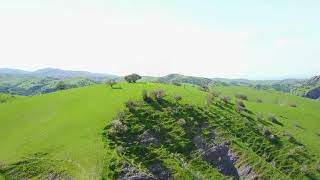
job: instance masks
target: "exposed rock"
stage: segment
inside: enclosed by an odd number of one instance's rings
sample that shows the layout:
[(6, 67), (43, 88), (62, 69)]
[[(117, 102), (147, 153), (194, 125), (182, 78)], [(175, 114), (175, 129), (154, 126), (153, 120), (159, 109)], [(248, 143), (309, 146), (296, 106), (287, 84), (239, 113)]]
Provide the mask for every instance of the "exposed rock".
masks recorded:
[(40, 180), (71, 180), (71, 176), (70, 178), (67, 174), (60, 173), (56, 173), (52, 172), (53, 173), (50, 173), (40, 178)]
[(148, 167), (149, 171), (157, 178), (155, 179), (164, 180), (169, 180), (173, 179), (171, 175), (171, 172), (163, 166), (161, 166), (163, 165), (159, 162), (153, 164)]
[(126, 163), (127, 164), (124, 164), (123, 168), (119, 176), (119, 179), (122, 180), (172, 180), (171, 172), (163, 166), (162, 166), (161, 162), (156, 162), (148, 166), (149, 173), (142, 172), (140, 171), (135, 167)]
[(211, 164), (216, 168), (223, 174), (227, 176), (231, 176), (237, 179), (239, 179), (239, 175), (235, 166), (235, 162), (238, 158), (232, 154), (228, 147), (225, 143), (217, 144), (210, 144), (206, 142), (203, 138), (199, 136), (195, 136), (193, 139), (193, 142), (198, 149), (203, 159)]
[(224, 175), (233, 177), (235, 179), (243, 179), (258, 180), (259, 178), (258, 174), (253, 171), (251, 166), (247, 165), (242, 165), (238, 167), (237, 168), (236, 163), (239, 159), (239, 157), (234, 153), (230, 150), (226, 142), (217, 143), (215, 143), (221, 141), (216, 138), (217, 135), (213, 132), (212, 132), (210, 137), (216, 142), (209, 142), (203, 138), (199, 136), (195, 136), (193, 139), (193, 142), (202, 156), (202, 158), (220, 171), (220, 173), (224, 174)]
[(242, 179), (253, 180), (258, 180), (259, 178), (258, 174), (255, 173), (250, 166), (246, 165), (244, 165), (240, 167), (239, 166), (238, 171), (239, 175)]
[(159, 141), (155, 136), (147, 131), (145, 131), (140, 138), (140, 143), (144, 145), (144, 146), (148, 146), (152, 144), (159, 145), (160, 142)]
[(155, 180), (155, 178), (143, 172), (138, 171), (134, 166), (130, 166), (129, 164), (125, 164), (122, 170), (122, 171), (119, 176), (119, 180)]
[(320, 87), (318, 87), (313, 89), (312, 89), (305, 94), (304, 97), (310, 98), (313, 99), (319, 99), (320, 97)]

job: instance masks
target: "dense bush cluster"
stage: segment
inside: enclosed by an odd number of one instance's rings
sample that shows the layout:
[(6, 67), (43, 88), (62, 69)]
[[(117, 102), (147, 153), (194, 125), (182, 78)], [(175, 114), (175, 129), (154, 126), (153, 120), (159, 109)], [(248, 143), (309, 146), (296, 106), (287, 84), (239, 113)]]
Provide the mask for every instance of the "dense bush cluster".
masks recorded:
[(229, 96), (222, 96), (221, 99), (224, 103), (229, 103), (231, 99)]
[(246, 95), (242, 94), (237, 94), (234, 96), (238, 99), (244, 100), (248, 100), (248, 97)]

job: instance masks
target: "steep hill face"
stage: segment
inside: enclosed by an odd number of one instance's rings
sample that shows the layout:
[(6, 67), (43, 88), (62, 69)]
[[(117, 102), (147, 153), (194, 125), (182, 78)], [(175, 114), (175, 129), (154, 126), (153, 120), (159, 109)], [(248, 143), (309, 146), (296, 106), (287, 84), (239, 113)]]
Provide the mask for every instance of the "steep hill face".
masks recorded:
[(320, 87), (316, 87), (316, 88), (310, 90), (303, 96), (305, 97), (313, 99), (320, 99)]
[(153, 94), (144, 96), (145, 102), (131, 102), (127, 104), (127, 110), (117, 115), (112, 123), (105, 128), (105, 137), (110, 149), (114, 149), (117, 154), (105, 163), (106, 170), (105, 179), (223, 179), (227, 178), (240, 179), (310, 179), (320, 177), (320, 173), (313, 168), (317, 163), (317, 158), (307, 158), (302, 154), (307, 153), (309, 157), (314, 156), (305, 149), (301, 149), (300, 143), (295, 140), (290, 136), (284, 135), (280, 132), (266, 119), (262, 118), (257, 120), (249, 110), (236, 111), (235, 105), (231, 102), (212, 99), (206, 108), (202, 108), (167, 100), (171, 98), (162, 98)]

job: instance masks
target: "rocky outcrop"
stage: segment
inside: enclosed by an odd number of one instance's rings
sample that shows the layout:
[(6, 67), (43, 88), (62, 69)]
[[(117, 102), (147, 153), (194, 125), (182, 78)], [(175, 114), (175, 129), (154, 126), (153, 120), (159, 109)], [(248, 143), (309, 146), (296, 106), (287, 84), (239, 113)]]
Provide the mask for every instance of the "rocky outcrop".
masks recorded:
[(156, 162), (148, 166), (148, 170), (149, 172), (148, 174), (144, 172), (139, 171), (137, 168), (128, 164), (126, 164), (124, 165), (119, 177), (120, 180), (172, 180), (171, 172), (163, 166), (162, 165), (160, 162)]
[(155, 178), (156, 176), (156, 179), (161, 180), (171, 180), (173, 179), (171, 175), (171, 172), (166, 168), (159, 162), (158, 162), (151, 164), (148, 168), (148, 170), (152, 173)]
[(228, 147), (225, 143), (217, 144), (213, 144), (209, 143), (203, 138), (199, 136), (195, 136), (193, 139), (193, 142), (197, 148), (203, 159), (208, 162), (213, 166), (218, 169), (221, 173), (227, 176), (231, 176), (237, 179), (239, 179), (239, 175), (235, 166), (235, 164), (237, 157), (232, 154)]
[(135, 167), (128, 164), (125, 164), (119, 177), (120, 180), (154, 180), (155, 178), (143, 172), (141, 172), (135, 168)]
[[(207, 140), (199, 136), (195, 136), (193, 139), (193, 142), (204, 160), (208, 162), (214, 167), (216, 168), (224, 175), (232, 177), (235, 179), (239, 179), (258, 180), (259, 178), (258, 174), (253, 171), (251, 166), (243, 164), (240, 166), (236, 166), (237, 162), (239, 158), (235, 153), (231, 151), (228, 145), (224, 142), (220, 140), (215, 139), (216, 135), (212, 133), (210, 142)], [(216, 143), (216, 142), (220, 142), (221, 143)]]
[(319, 99), (320, 97), (320, 87), (316, 87), (318, 88), (315, 88), (307, 92), (304, 96), (308, 98), (315, 99)]

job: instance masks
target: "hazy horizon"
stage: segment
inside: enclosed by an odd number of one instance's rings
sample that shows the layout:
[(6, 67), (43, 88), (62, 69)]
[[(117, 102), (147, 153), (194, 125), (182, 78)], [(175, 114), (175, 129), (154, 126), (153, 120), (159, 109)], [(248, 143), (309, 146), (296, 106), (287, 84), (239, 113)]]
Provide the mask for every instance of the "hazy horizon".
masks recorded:
[(55, 1), (17, 0), (10, 1), (0, 1), (0, 22), (2, 26), (0, 30), (0, 68), (14, 68), (26, 70), (35, 70), (48, 67), (71, 70), (77, 70), (122, 75), (134, 72), (144, 75), (153, 76), (161, 76), (174, 73), (187, 75), (214, 78), (263, 79), (307, 78), (320, 74), (320, 53), (318, 49), (320, 40), (319, 34), (320, 30), (320, 2), (311, 0), (295, 2), (287, 0), (281, 1), (272, 0), (267, 2), (247, 1), (229, 3), (225, 1), (203, 1), (199, 3), (195, 1), (128, 1), (120, 0), (114, 1), (94, 0), (90, 1), (59, 0)]
[[(116, 74), (112, 74), (107, 72), (98, 72), (90, 71), (83, 69), (67, 69), (52, 67), (45, 67), (37, 69), (29, 69), (31, 70), (26, 69), (16, 68), (4, 67), (0, 67), (0, 71), (1, 69), (20, 70), (30, 72), (34, 72), (39, 70), (50, 69), (54, 69), (68, 71), (80, 71), (92, 73), (108, 75), (123, 76), (133, 73), (136, 73), (134, 72), (129, 72), (123, 75)], [(194, 77), (198, 77), (216, 79), (231, 79), (229, 80), (236, 79), (240, 79), (256, 81), (263, 80), (261, 81), (268, 80), (278, 80), (295, 79), (299, 79), (303, 80), (304, 79), (308, 79), (319, 75), (316, 74), (311, 76), (293, 77), (282, 77), (266, 79), (259, 79), (241, 78), (236, 78), (218, 77), (210, 77), (193, 75)], [(190, 76), (192, 75), (177, 73), (170, 73), (168, 74), (167, 74), (159, 76), (154, 76), (146, 74), (139, 74), (146, 77), (161, 77), (172, 74), (177, 74), (186, 76)]]

